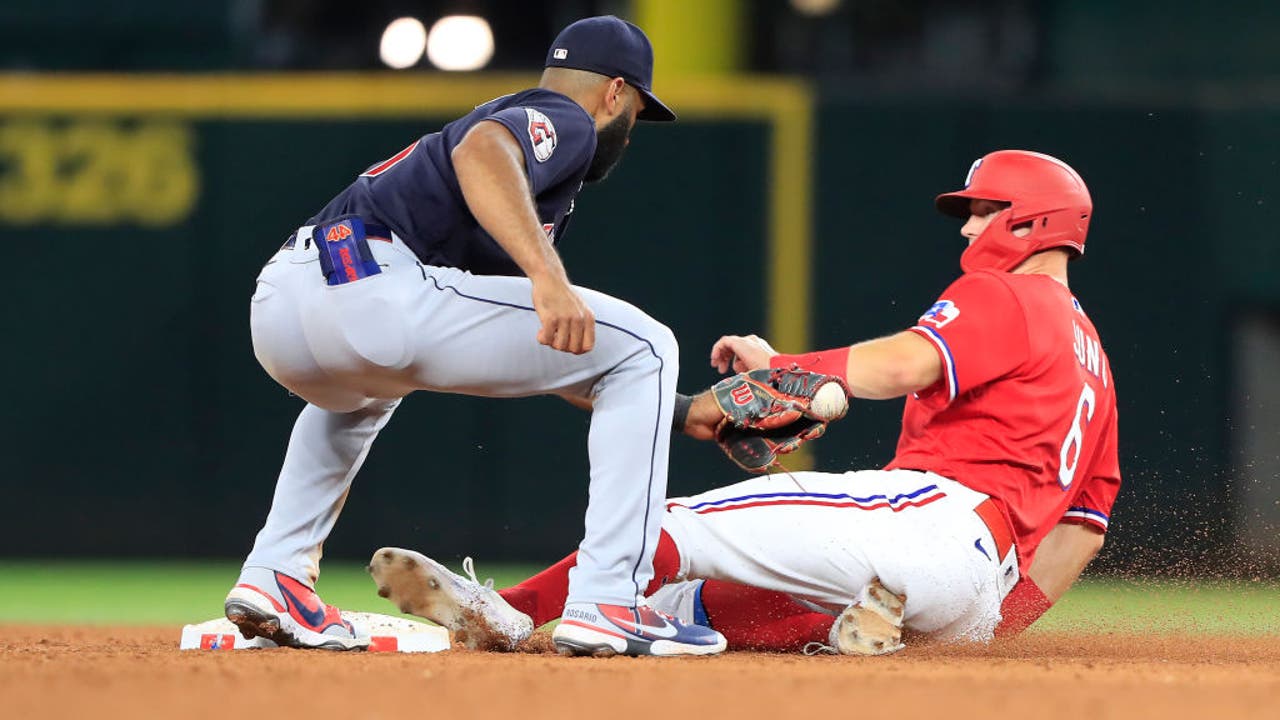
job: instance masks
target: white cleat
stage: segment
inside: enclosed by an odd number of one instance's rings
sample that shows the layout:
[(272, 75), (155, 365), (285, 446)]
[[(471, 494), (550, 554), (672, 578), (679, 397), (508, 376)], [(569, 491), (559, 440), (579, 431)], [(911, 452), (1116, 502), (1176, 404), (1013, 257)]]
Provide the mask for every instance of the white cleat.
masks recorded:
[(904, 615), (905, 595), (896, 595), (885, 588), (877, 577), (861, 591), (857, 600), (840, 614), (830, 630), (829, 643), (839, 654), (869, 656), (891, 654), (904, 648), (901, 638)]
[(464, 570), (471, 575), (470, 579), (455, 574), (442, 565), (417, 552), (398, 548), (382, 548), (375, 553), (367, 568), (378, 587), (378, 595), (388, 599), (403, 612), (426, 618), (452, 631), (455, 641), (473, 650), (510, 651), (530, 636), (534, 630), (531, 618), (511, 607), (492, 587), (492, 581), (482, 584), (475, 579), (471, 558), (464, 559)]

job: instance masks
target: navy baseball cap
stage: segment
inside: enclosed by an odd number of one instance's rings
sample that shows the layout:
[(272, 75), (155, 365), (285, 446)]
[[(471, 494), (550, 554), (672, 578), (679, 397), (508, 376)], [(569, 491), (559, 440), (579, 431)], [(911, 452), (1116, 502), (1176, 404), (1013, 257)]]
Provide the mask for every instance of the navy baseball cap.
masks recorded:
[(610, 77), (620, 77), (642, 94), (646, 106), (637, 116), (638, 120), (655, 121), (675, 121), (676, 115), (652, 93), (653, 51), (648, 38), (640, 28), (615, 16), (609, 15), (586, 18), (572, 23), (559, 34), (548, 51), (545, 66), (585, 70)]

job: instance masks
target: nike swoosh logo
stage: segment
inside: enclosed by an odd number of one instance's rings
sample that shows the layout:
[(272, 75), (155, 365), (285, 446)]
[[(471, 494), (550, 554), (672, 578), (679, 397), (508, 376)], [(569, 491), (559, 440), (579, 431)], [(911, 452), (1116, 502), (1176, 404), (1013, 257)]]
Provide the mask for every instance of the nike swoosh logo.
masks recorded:
[(677, 628), (669, 623), (665, 623), (661, 626), (653, 626), (632, 622), (620, 621), (614, 620), (621, 625), (631, 625), (630, 629), (626, 627), (622, 628), (640, 634), (649, 634), (661, 638), (671, 638), (676, 636), (679, 632)]
[(990, 560), (991, 556), (987, 552), (981, 545), (981, 538), (976, 539), (974, 545), (977, 550)]
[(323, 604), (315, 609), (309, 609), (282, 583), (278, 583), (290, 609), (297, 616), (313, 628), (319, 628), (324, 621), (326, 613)]

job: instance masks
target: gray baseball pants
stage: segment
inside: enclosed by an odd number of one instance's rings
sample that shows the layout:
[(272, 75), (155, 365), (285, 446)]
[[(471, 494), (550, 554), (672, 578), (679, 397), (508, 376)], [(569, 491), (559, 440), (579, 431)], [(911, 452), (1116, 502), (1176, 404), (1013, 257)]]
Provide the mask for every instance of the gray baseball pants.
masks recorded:
[(678, 345), (670, 330), (632, 305), (597, 291), (578, 289), (596, 317), (595, 349), (579, 356), (553, 350), (535, 341), (540, 322), (531, 305), (531, 281), (521, 277), (477, 276), (458, 269), (422, 265), (402, 241), (368, 241), (382, 273), (337, 287), (325, 285), (308, 227), (302, 227), (294, 247), (280, 250), (262, 270), (251, 304), (251, 328), (256, 357), (273, 379), (308, 402), (294, 425), (269, 515), (244, 566), (270, 568), (314, 584), (323, 543), (335, 524), (353, 480), (373, 442), (403, 397), (418, 389), (500, 398), (550, 394), (592, 399), (593, 407), (588, 440), (590, 464), (589, 501), (577, 566), (570, 574), (569, 601), (633, 605), (653, 575), (652, 556), (660, 531), (667, 480), (669, 438), (678, 368)]

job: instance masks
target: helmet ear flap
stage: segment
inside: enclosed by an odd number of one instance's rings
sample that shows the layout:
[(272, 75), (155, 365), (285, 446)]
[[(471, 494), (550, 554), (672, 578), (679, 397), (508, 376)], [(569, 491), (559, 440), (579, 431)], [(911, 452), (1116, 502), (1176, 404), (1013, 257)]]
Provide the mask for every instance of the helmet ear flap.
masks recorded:
[[(1006, 207), (997, 212), (985, 228), (970, 244), (961, 256), (961, 266), (965, 273), (983, 269), (993, 269), (1003, 271), (1013, 270), (1030, 253), (1031, 242), (1015, 234), (1015, 228), (1027, 225), (1025, 221), (1014, 224), (1013, 219), (1014, 208)], [(1029, 221), (1034, 224), (1035, 220)]]

